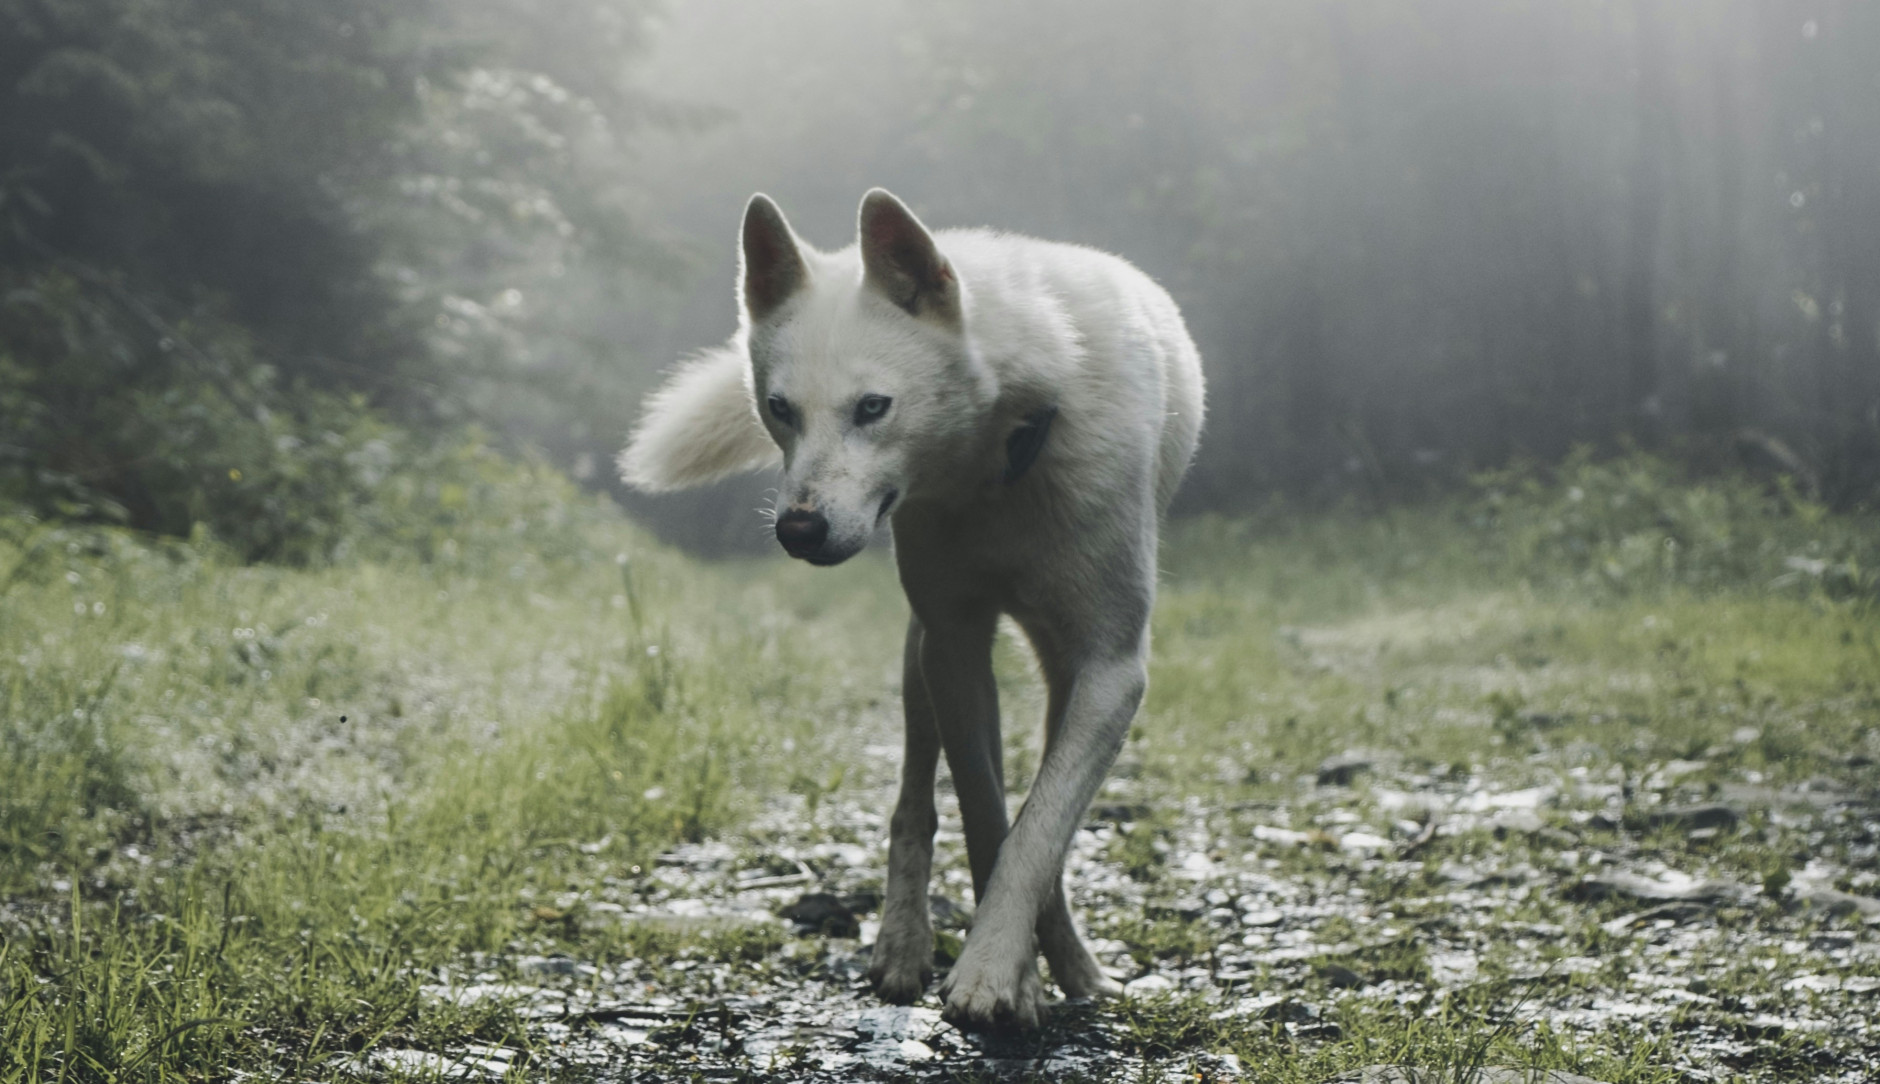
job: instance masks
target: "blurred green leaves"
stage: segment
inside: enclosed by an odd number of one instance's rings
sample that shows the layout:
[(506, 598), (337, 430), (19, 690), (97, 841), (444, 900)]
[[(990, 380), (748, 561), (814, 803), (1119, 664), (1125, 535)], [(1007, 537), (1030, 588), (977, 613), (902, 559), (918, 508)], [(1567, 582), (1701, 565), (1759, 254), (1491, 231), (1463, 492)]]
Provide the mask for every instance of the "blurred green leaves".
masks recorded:
[(390, 535), (417, 546), (434, 523), (461, 517), (507, 432), (613, 405), (586, 381), (607, 343), (583, 312), (594, 290), (548, 288), (582, 266), (581, 282), (619, 285), (619, 274), (659, 275), (661, 252), (627, 215), (621, 137), (655, 113), (628, 81), (643, 4), (576, 0), (555, 5), (554, 18), (515, 0), (446, 5), (360, 0), (308, 5), (276, 0), (0, 0), (0, 71), (19, 74), (0, 85), (0, 499), (48, 516), (121, 522), (177, 536), (204, 528), (249, 559), (303, 562), (330, 557), (369, 522), (396, 525)]

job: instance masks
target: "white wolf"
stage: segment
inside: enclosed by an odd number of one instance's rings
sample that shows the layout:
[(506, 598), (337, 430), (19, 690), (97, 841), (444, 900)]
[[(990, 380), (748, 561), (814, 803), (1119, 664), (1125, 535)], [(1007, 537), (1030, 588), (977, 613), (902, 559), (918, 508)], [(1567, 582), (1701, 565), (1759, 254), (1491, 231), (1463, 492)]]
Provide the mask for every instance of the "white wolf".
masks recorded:
[[(1081, 942), (1066, 903), (1061, 866), (1084, 812), (1119, 750), (1145, 689), (1149, 618), (1155, 592), (1158, 522), (1190, 460), (1203, 418), (1201, 359), (1170, 296), (1127, 261), (1089, 249), (978, 230), (929, 231), (892, 194), (876, 188), (861, 201), (858, 244), (827, 254), (800, 242), (773, 201), (753, 196), (742, 220), (741, 328), (731, 341), (682, 368), (653, 396), (619, 463), (626, 481), (646, 491), (674, 490), (782, 461), (776, 535), (791, 556), (830, 566), (858, 552), (886, 517), (911, 615), (904, 656), (905, 765), (890, 828), (889, 873), (870, 975), (881, 998), (901, 1004), (920, 998), (931, 975), (933, 938), (927, 898), (936, 815), (933, 794), (938, 755), (944, 749), (958, 795), (979, 909), (967, 940), (942, 989), (947, 1019), (966, 1027), (1036, 1027), (1043, 1005), (1037, 951), (1067, 997), (1102, 997), (1120, 992)], [(1008, 613), (1029, 636), (1048, 686), (1045, 754), (1018, 818), (1008, 829), (992, 646), (999, 615)]]

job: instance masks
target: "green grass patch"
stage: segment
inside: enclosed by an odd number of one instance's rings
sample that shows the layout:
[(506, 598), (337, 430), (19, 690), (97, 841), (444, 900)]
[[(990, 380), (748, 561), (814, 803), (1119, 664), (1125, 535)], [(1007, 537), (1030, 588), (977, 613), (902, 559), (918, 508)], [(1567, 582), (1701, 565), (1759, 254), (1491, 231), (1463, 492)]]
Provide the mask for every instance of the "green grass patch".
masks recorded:
[[(447, 533), (316, 568), (244, 567), (206, 538), (184, 543), (5, 519), (0, 534), (0, 1082), (220, 1080), (236, 1067), (305, 1080), (340, 1079), (359, 1052), (390, 1044), (437, 1051), (474, 1039), (526, 1049), (538, 1039), (500, 1003), (461, 1009), (419, 993), (442, 976), (535, 954), (644, 963), (647, 977), (699, 959), (765, 972), (794, 951), (774, 926), (620, 923), (608, 907), (672, 843), (733, 835), (767, 797), (795, 793), (810, 828), (836, 843), (874, 845), (822, 813), (882, 772), (861, 750), (894, 734), (904, 608), (884, 554), (824, 574), (779, 560), (708, 566), (664, 550), (605, 508), (565, 502), (525, 512), (507, 536), (483, 523), (468, 542)], [(1324, 845), (1242, 842), (1274, 878), (1315, 885), (1341, 860), (1310, 777), (1326, 755), (1362, 748), (1381, 764), (1452, 784), (1492, 777), (1502, 789), (1562, 774), (1634, 789), (1682, 763), (1675, 790), (1700, 799), (1744, 778), (1779, 786), (1847, 773), (1880, 751), (1880, 635), (1871, 580), (1877, 524), (1736, 482), (1678, 482), (1661, 465), (1575, 462), (1554, 475), (1499, 474), (1477, 499), (1384, 514), (1185, 521), (1170, 526), (1149, 698), (1117, 773), (1131, 782), (1107, 858), (1158, 901), (1180, 890), (1167, 859), (1190, 825), (1178, 795), (1229, 813), (1237, 832), (1282, 822)], [(1134, 1056), (1200, 1049), (1236, 1053), (1265, 1080), (1314, 1081), (1369, 1063), (1559, 1067), (1622, 1084), (1671, 1080), (1672, 1040), (1638, 1033), (1591, 1045), (1522, 1022), (1522, 982), (1485, 957), (1480, 984), (1443, 1004), (1342, 999), (1320, 1019), (1218, 1017), (1219, 1004), (1174, 998), (1115, 1008)], [(1648, 829), (1628, 810), (1629, 846), (1696, 873), (1739, 876), (1780, 896), (1802, 841), (1760, 813), (1699, 843)], [(1395, 900), (1402, 922), (1440, 921), (1447, 863), (1558, 860), (1553, 845), (1479, 831), (1432, 840), (1411, 872), (1379, 873), (1366, 892)], [(1221, 932), (1155, 907), (1091, 920), (1140, 966), (1208, 966)], [(1315, 942), (1363, 947), (1322, 961), (1300, 993), (1322, 996), (1339, 968), (1410, 988), (1429, 978), (1429, 951), (1415, 936), (1372, 941), (1327, 919)], [(997, 654), (1014, 784), (1036, 770), (1041, 694), (1023, 648), (1002, 636)], [(1601, 953), (1616, 942), (1596, 924), (1624, 912), (1615, 902), (1573, 913), (1538, 897), (1509, 910), (1510, 921), (1561, 925), (1573, 953)], [(1789, 973), (1776, 961), (1716, 960), (1713, 996), (1776, 990)], [(1344, 801), (1390, 833), (1381, 783), (1360, 774)], [(1585, 848), (1617, 843), (1617, 832), (1588, 826)], [(1624, 977), (1584, 972), (1562, 981), (1585, 985)]]
[[(712, 835), (841, 739), (827, 724), (872, 709), (889, 689), (856, 690), (843, 650), (872, 625), (796, 592), (790, 578), (711, 572), (660, 549), (612, 515), (594, 512), (549, 556), (521, 544), (479, 562), (369, 564), (314, 570), (230, 566), (212, 547), (151, 543), (117, 532), (20, 527), (21, 544), (0, 549), (0, 570), (12, 568), (0, 620), (0, 895), (8, 905), (0, 963), (0, 1080), (196, 1078), (248, 1064), (318, 1078), (336, 1074), (337, 1059), (392, 1039), (427, 1049), (468, 1037), (524, 1041), (503, 1015), (426, 1007), (417, 988), (469, 954), (608, 948), (628, 956), (668, 951), (646, 934), (591, 935), (582, 921), (589, 888), (680, 841)], [(740, 959), (754, 953), (746, 933), (726, 936)]]

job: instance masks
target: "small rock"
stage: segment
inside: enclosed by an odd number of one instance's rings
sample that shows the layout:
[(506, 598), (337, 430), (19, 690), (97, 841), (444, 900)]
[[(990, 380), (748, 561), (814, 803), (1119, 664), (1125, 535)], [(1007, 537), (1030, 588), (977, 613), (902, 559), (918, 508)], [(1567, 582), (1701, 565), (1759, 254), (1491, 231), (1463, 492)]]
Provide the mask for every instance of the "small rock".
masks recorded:
[(1449, 861), (1444, 863), (1437, 869), (1437, 876), (1448, 882), (1462, 885), (1472, 889), (1481, 889), (1521, 885), (1536, 875), (1534, 868), (1525, 863), (1499, 869), (1485, 871), (1475, 867)]
[(1698, 880), (1685, 875), (1678, 875), (1662, 880), (1655, 880), (1631, 873), (1616, 871), (1611, 873), (1590, 876), (1568, 889), (1566, 895), (1569, 899), (1585, 901), (1621, 897), (1656, 903), (1687, 902), (1710, 904), (1742, 903), (1754, 898), (1757, 892), (1748, 886), (1723, 880)]
[(940, 1025), (941, 1017), (937, 1010), (918, 1006), (872, 1006), (843, 1014), (834, 1022), (838, 1026), (845, 1026), (865, 1036), (876, 1039), (901, 1040), (928, 1036)]
[(846, 894), (839, 898), (842, 905), (857, 915), (876, 911), (880, 906), (881, 898), (879, 893), (871, 890), (863, 890)]
[(973, 914), (972, 910), (943, 895), (930, 894), (929, 899), (930, 914), (934, 925), (938, 928), (959, 930), (968, 929), (971, 925)]
[(1601, 924), (1602, 929), (1612, 936), (1620, 936), (1642, 925), (1668, 919), (1676, 923), (1684, 923), (1707, 912), (1707, 908), (1700, 903), (1690, 902), (1674, 902), (1655, 907), (1645, 911), (1624, 915)]
[(840, 898), (831, 893), (805, 893), (796, 901), (780, 911), (781, 917), (795, 922), (801, 932), (834, 937), (853, 937), (859, 935), (859, 924), (855, 915)]
[(1500, 812), (1490, 819), (1489, 823), (1496, 838), (1505, 839), (1511, 834), (1535, 834), (1545, 829), (1546, 823), (1538, 813), (1531, 809), (1509, 809)]
[(1339, 849), (1362, 854), (1368, 854), (1390, 849), (1392, 845), (1390, 841), (1374, 834), (1362, 832), (1352, 832), (1339, 837)]
[(1280, 925), (1284, 920), (1285, 916), (1282, 911), (1272, 908), (1258, 908), (1245, 911), (1239, 916), (1242, 924), (1251, 927), (1268, 927)]
[(1652, 829), (1669, 828), (1688, 833), (1710, 829), (1720, 830), (1734, 827), (1742, 820), (1742, 814), (1732, 806), (1720, 803), (1706, 803), (1694, 805), (1670, 807), (1652, 812), (1645, 820)]
[(1528, 810), (1538, 809), (1556, 797), (1558, 790), (1552, 786), (1537, 786), (1514, 791), (1500, 792), (1477, 792), (1462, 803), (1462, 807), (1474, 812)]
[(1192, 852), (1183, 857), (1177, 872), (1186, 880), (1204, 880), (1214, 871), (1214, 863), (1206, 854), (1199, 852)]
[(1107, 803), (1093, 807), (1090, 818), (1096, 821), (1117, 824), (1133, 823), (1149, 816), (1152, 810), (1149, 805), (1141, 803)]
[(1553, 827), (1543, 827), (1532, 834), (1534, 841), (1562, 850), (1574, 848), (1578, 845), (1579, 841), (1578, 837), (1571, 833), (1562, 829)]
[(754, 890), (800, 884), (814, 883), (816, 876), (807, 864), (799, 860), (787, 860), (777, 855), (760, 863), (755, 868), (742, 871), (738, 874), (735, 884), (739, 890)]
[(1188, 921), (1198, 919), (1208, 911), (1208, 906), (1203, 900), (1192, 897), (1183, 897), (1163, 903), (1153, 903), (1146, 905), (1145, 910), (1149, 916), (1160, 918), (1177, 918)]
[(1255, 825), (1252, 829), (1252, 835), (1258, 840), (1292, 846), (1303, 846), (1311, 840), (1311, 835), (1305, 832), (1265, 825)]
[(1297, 1001), (1287, 996), (1272, 993), (1243, 998), (1227, 1008), (1211, 1013), (1210, 1019), (1217, 1021), (1247, 1018), (1288, 1023), (1314, 1023), (1322, 1018), (1321, 1008), (1309, 1003)]
[(562, 955), (553, 956), (526, 956), (519, 959), (516, 966), (520, 974), (533, 977), (550, 976), (568, 976), (576, 974), (579, 964), (575, 959)]
[(1448, 883), (1466, 885), (1474, 883), (1481, 875), (1480, 871), (1473, 867), (1454, 861), (1444, 861), (1437, 869), (1436, 876)]
[(1479, 973), (1479, 962), (1475, 954), (1467, 951), (1450, 952), (1430, 952), (1427, 957), (1432, 983), (1441, 986), (1458, 986), (1474, 982)]
[[(369, 1060), (379, 1068), (405, 1076), (452, 1080), (479, 1078), (500, 1080), (511, 1069), (507, 1058), (483, 1057), (468, 1053), (458, 1056), (452, 1056), (407, 1049), (384, 1049), (372, 1052)], [(477, 1054), (488, 1053), (487, 1048), (479, 1048)]]
[(462, 985), (440, 984), (428, 984), (420, 987), (420, 992), (426, 996), (451, 1005), (466, 1007), (490, 1001), (503, 1002), (521, 1002), (530, 1000), (542, 992), (538, 988), (501, 983), (470, 983)]
[(1173, 980), (1164, 975), (1151, 973), (1131, 981), (1124, 986), (1125, 995), (1132, 997), (1148, 997), (1174, 990), (1175, 984)]
[(1822, 910), (1834, 915), (1859, 915), (1865, 918), (1880, 918), (1880, 899), (1843, 892), (1827, 886), (1805, 885), (1795, 888), (1793, 899), (1797, 904)]
[(1367, 979), (1358, 972), (1345, 965), (1334, 962), (1325, 962), (1315, 966), (1314, 971), (1332, 987), (1340, 989), (1355, 989), (1367, 985)]
[(1317, 784), (1323, 786), (1349, 786), (1358, 775), (1372, 771), (1377, 759), (1370, 753), (1349, 751), (1327, 758), (1318, 766), (1316, 776)]

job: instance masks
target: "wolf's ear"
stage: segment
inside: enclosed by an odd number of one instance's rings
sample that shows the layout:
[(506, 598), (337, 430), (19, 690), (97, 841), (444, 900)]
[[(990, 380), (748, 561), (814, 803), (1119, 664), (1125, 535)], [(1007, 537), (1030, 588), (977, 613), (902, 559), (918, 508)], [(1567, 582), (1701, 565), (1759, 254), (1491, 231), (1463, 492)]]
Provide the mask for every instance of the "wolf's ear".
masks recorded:
[(760, 193), (752, 196), (745, 211), (741, 232), (741, 298), (747, 312), (754, 321), (770, 315), (808, 282), (808, 271), (797, 240), (781, 210), (769, 197)]
[(938, 250), (931, 235), (907, 207), (885, 189), (874, 188), (863, 197), (859, 214), (860, 247), (867, 281), (911, 315), (936, 317), (950, 324), (960, 319), (959, 283), (951, 265)]

